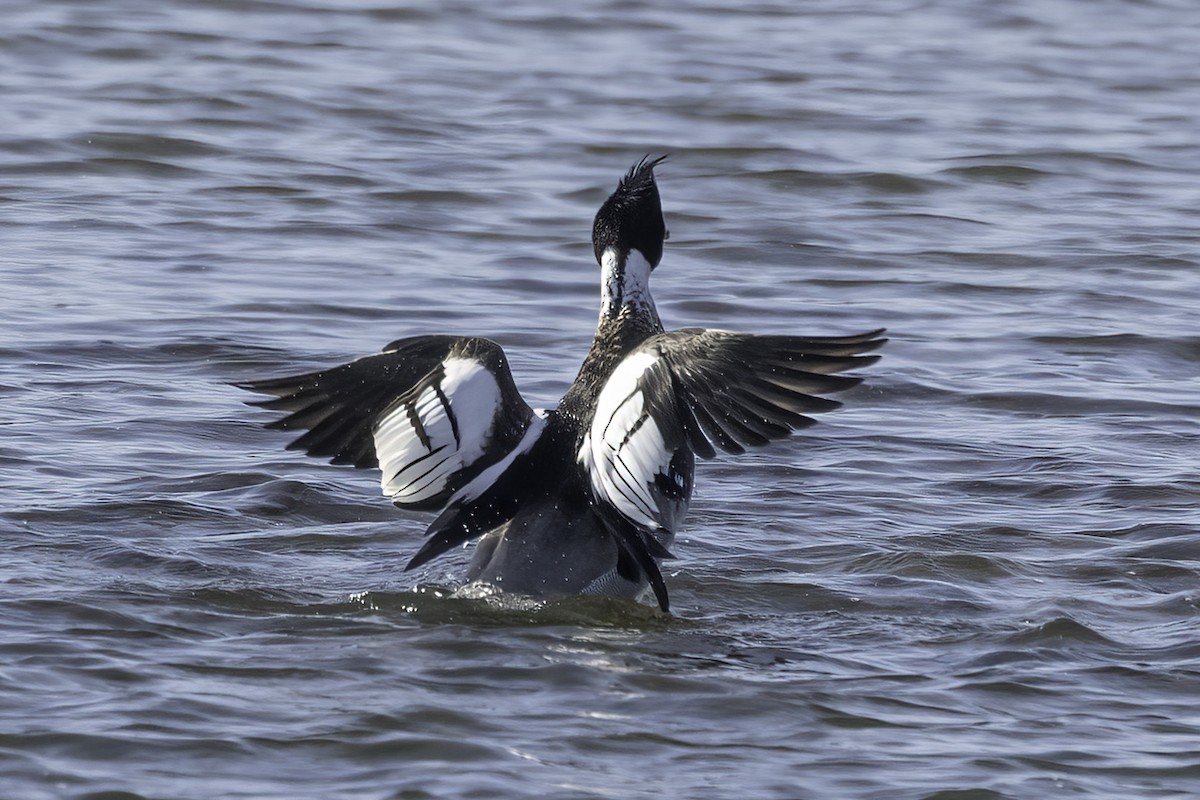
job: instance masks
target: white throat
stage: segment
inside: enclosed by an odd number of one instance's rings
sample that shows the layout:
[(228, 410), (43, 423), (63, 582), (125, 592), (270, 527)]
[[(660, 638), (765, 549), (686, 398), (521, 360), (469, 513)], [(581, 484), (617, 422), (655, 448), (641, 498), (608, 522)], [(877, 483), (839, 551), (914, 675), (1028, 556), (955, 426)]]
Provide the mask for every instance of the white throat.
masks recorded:
[(630, 250), (622, 265), (616, 248), (607, 248), (601, 256), (602, 277), (601, 284), (601, 316), (613, 316), (619, 313), (623, 307), (645, 308), (655, 310), (649, 287), (649, 280), (652, 267), (639, 250)]

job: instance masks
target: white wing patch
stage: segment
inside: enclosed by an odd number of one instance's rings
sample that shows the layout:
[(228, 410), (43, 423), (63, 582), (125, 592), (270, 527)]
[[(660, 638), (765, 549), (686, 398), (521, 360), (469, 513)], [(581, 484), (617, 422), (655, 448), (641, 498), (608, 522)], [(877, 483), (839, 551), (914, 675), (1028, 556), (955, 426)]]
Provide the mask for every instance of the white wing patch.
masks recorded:
[(480, 362), (465, 358), (450, 358), (444, 362), (441, 376), (430, 384), (417, 386), (415, 397), (407, 396), (398, 401), (393, 409), (381, 416), (373, 431), (373, 435), (380, 468), (382, 493), (398, 503), (415, 503), (430, 499), (443, 490), (449, 477), (481, 456), (490, 439), (501, 400), (500, 388), (494, 376)]
[(481, 472), (452, 496), (446, 505), (467, 502), (479, 496), (494, 483), (513, 463), (517, 458), (530, 450), (542, 434), (547, 416), (547, 412), (543, 410), (535, 410), (534, 415), (520, 441), (504, 457)]
[(578, 460), (590, 474), (595, 495), (609, 503), (634, 523), (650, 529), (664, 528), (663, 520), (653, 489), (657, 476), (669, 474), (673, 452), (667, 448), (658, 424), (646, 408), (646, 398), (639, 384), (640, 378), (660, 360), (654, 352), (640, 352), (628, 357), (618, 365), (600, 393), (592, 425), (578, 456)]

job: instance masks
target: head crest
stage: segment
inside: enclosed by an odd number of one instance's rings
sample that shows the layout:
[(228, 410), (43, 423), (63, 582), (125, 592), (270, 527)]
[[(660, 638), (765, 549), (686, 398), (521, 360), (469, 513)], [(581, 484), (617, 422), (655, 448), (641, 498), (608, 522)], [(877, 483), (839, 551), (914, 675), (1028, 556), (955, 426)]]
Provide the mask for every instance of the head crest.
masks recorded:
[(660, 261), (666, 232), (662, 214), (661, 203), (653, 172), (654, 168), (668, 157), (651, 158), (648, 154), (634, 165), (620, 180), (616, 189), (600, 208), (593, 225), (593, 247), (598, 264), (605, 250), (611, 248), (626, 252), (636, 248), (654, 267)]
[(656, 166), (667, 159), (668, 155), (663, 155), (653, 159), (648, 154), (631, 167), (618, 184), (618, 192), (624, 190), (632, 196), (636, 196), (647, 192), (654, 184), (654, 178), (653, 171)]

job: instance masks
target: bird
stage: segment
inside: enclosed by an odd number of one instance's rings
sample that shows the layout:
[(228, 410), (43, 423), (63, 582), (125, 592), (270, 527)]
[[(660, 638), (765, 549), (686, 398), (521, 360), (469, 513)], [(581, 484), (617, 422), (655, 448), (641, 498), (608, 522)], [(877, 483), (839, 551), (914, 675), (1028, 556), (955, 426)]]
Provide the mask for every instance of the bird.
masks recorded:
[(291, 376), (239, 382), (233, 385), (272, 397), (247, 403), (286, 414), (265, 427), (304, 432), (287, 447), (359, 469), (380, 469), (381, 493), (402, 509), (437, 513), (405, 570), (412, 570), (453, 549), (477, 539), (464, 581), (526, 596), (599, 595), (636, 599), (649, 589), (663, 612), (670, 612), (669, 594), (660, 568), (683, 524), (694, 489), (695, 461), (762, 446), (816, 422), (810, 415), (841, 406), (823, 395), (850, 389), (863, 379), (839, 374), (875, 363), (885, 328), (844, 336), (760, 335), (702, 328), (664, 329), (650, 290), (650, 277), (660, 264), (669, 235), (654, 170), (667, 158), (644, 156), (625, 173), (595, 216), (592, 229), (593, 254), (600, 270), (601, 298), (597, 330), (576, 377), (555, 409), (535, 410), (520, 395), (503, 348), (493, 340), (476, 336), (418, 335), (393, 341), (379, 352), (331, 368)]

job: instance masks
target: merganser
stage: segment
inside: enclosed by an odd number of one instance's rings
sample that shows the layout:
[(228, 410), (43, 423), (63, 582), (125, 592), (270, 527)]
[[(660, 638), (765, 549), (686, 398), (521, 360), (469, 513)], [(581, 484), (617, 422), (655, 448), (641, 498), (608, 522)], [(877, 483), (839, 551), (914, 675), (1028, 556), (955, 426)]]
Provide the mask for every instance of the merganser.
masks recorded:
[(455, 547), (479, 538), (465, 580), (529, 595), (575, 594), (638, 597), (649, 585), (664, 613), (670, 606), (660, 566), (682, 524), (693, 489), (694, 460), (762, 445), (815, 422), (808, 414), (832, 410), (842, 404), (817, 396), (854, 387), (862, 379), (832, 374), (873, 363), (879, 356), (862, 355), (884, 344), (883, 328), (858, 335), (811, 337), (747, 334), (695, 327), (665, 332), (649, 290), (649, 276), (660, 262), (668, 235), (653, 169), (665, 159), (645, 157), (629, 170), (595, 216), (591, 240), (601, 272), (601, 306), (597, 330), (581, 369), (556, 410), (535, 411), (521, 398), (502, 348), (488, 338), (429, 334), (396, 340), (379, 352), (343, 365), (301, 375), (239, 383), (242, 388), (275, 396), (252, 404), (288, 413), (267, 428), (307, 430), (287, 447), (340, 464), (381, 469), (381, 492), (402, 508), (440, 512), (428, 528), (426, 540), (404, 569), (411, 570)]

